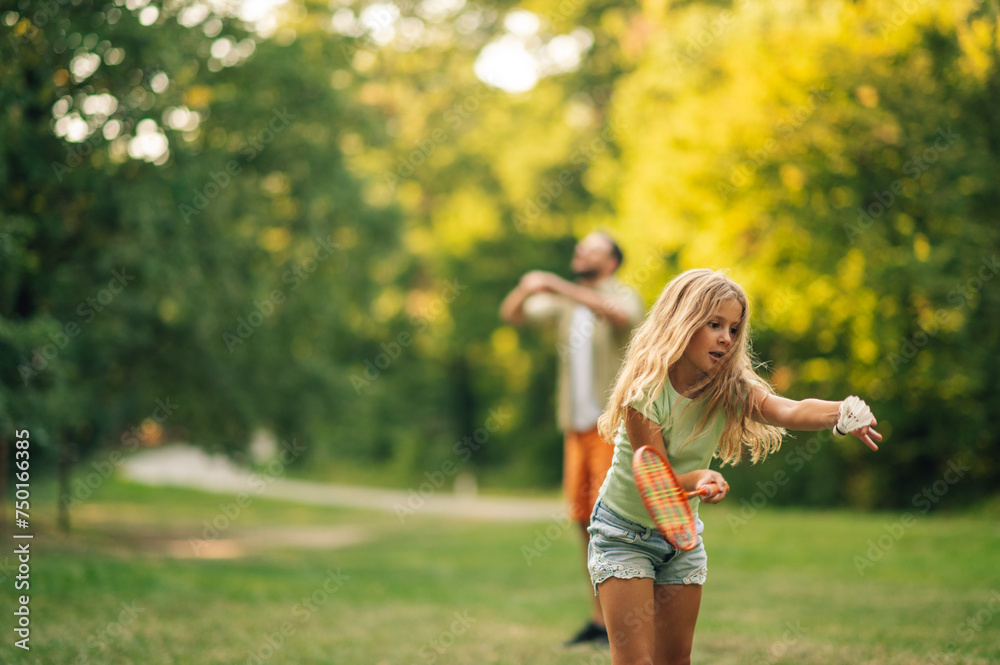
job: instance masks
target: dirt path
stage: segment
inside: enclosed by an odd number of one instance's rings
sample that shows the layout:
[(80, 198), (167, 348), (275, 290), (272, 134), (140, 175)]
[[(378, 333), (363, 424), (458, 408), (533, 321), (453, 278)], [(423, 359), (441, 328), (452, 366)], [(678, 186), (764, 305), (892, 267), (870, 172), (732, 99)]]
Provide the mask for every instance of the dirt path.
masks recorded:
[(230, 495), (246, 492), (257, 496), (320, 505), (333, 505), (390, 511), (404, 518), (417, 513), (447, 515), (458, 518), (500, 521), (545, 521), (565, 516), (565, 505), (559, 500), (482, 497), (472, 494), (457, 494), (435, 487), (430, 481), (405, 491), (319, 483), (258, 474), (240, 467), (222, 455), (210, 455), (194, 447), (175, 444), (136, 453), (121, 464), (121, 473), (128, 481), (151, 485), (168, 485)]

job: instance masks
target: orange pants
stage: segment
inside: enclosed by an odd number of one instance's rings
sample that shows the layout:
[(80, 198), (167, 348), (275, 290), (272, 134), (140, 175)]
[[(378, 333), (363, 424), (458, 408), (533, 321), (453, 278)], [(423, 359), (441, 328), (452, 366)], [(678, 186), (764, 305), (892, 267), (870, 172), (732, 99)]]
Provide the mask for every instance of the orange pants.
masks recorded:
[(570, 506), (570, 519), (574, 521), (588, 523), (601, 486), (612, 463), (614, 447), (606, 442), (595, 428), (586, 432), (566, 431), (564, 442), (564, 472), (563, 476), (564, 492)]

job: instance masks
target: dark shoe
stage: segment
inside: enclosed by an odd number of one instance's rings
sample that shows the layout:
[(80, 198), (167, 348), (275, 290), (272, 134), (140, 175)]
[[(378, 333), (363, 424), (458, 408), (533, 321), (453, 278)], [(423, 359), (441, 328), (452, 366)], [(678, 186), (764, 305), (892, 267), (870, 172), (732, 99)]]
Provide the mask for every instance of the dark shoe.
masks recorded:
[(606, 627), (600, 626), (592, 622), (588, 622), (580, 632), (569, 641), (565, 643), (565, 646), (573, 646), (582, 644), (609, 645), (609, 639)]

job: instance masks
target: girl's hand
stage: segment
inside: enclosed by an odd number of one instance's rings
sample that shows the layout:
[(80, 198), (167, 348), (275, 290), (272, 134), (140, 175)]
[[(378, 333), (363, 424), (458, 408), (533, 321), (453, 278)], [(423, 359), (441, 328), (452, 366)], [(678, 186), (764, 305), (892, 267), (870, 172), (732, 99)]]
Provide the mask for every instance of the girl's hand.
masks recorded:
[(728, 493), (730, 487), (722, 475), (717, 471), (709, 469), (702, 469), (680, 475), (678, 479), (681, 485), (686, 491), (692, 492), (705, 487), (709, 494), (699, 497), (706, 503), (717, 503), (723, 500)]
[(850, 433), (858, 438), (873, 451), (877, 451), (878, 447), (876, 441), (881, 442), (884, 437), (873, 428), (877, 425), (877, 421), (873, 415), (871, 425), (862, 427)]

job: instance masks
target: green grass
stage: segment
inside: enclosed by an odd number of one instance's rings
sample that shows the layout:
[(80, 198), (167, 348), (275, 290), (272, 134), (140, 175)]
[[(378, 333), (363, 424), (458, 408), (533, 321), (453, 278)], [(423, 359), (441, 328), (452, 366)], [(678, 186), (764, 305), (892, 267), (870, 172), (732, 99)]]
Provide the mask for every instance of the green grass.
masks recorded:
[[(380, 665), (515, 663), (610, 663), (607, 650), (558, 646), (584, 621), (588, 601), (577, 534), (547, 521), (528, 524), (486, 524), (416, 514), (402, 524), (393, 514), (298, 505), (256, 498), (218, 538), (235, 540), (266, 530), (269, 539), (244, 542), (240, 557), (227, 559), (193, 558), (183, 545), (232, 498), (176, 489), (150, 488), (110, 481), (75, 513), (75, 532), (67, 538), (54, 533), (44, 504), (32, 510), (36, 535), (31, 562), (31, 653), (12, 647), (12, 578), (1, 583), (0, 663), (59, 664), (309, 664)], [(899, 514), (763, 511), (734, 531), (722, 506), (703, 508), (711, 568), (696, 636), (694, 663), (751, 663), (988, 663), (1000, 661), (1000, 526), (990, 517), (918, 517), (896, 538), (882, 538), (883, 556), (859, 573), (857, 560), (901, 519)], [(367, 538), (352, 546), (303, 548), (281, 544), (290, 533), (316, 529), (360, 531)], [(521, 549), (545, 543), (551, 544), (528, 564)], [(35, 500), (52, 498), (52, 488), (40, 487)]]

